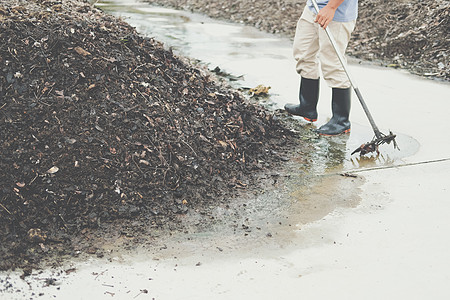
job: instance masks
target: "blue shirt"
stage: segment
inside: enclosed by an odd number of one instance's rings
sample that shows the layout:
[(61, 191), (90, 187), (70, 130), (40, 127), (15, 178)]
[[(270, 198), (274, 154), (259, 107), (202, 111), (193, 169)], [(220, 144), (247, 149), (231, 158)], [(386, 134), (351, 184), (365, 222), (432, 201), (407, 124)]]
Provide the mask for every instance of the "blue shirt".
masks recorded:
[[(334, 16), (333, 21), (342, 22), (347, 22), (356, 20), (358, 15), (358, 0), (344, 0), (344, 1), (337, 9)], [(319, 7), (319, 9), (321, 9), (330, 1), (326, 0), (316, 0), (317, 3)], [(307, 0), (307, 5), (312, 12), (316, 14), (316, 12), (312, 3), (311, 0)]]

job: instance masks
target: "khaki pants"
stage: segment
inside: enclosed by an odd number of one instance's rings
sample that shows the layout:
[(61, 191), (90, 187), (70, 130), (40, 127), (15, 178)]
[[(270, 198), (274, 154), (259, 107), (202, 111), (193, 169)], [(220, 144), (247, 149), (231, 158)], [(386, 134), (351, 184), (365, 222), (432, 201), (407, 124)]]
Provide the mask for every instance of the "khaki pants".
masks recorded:
[[(310, 79), (319, 79), (319, 60), (323, 76), (329, 87), (334, 88), (349, 88), (351, 85), (341, 65), (333, 47), (327, 36), (325, 31), (316, 23), (314, 23), (315, 15), (306, 6), (297, 24), (293, 47), (293, 54), (296, 61), (296, 70), (302, 77)], [(340, 51), (345, 59), (344, 53), (350, 39), (351, 34), (354, 29), (356, 21), (344, 22), (338, 22), (332, 21), (328, 26), (335, 40)]]

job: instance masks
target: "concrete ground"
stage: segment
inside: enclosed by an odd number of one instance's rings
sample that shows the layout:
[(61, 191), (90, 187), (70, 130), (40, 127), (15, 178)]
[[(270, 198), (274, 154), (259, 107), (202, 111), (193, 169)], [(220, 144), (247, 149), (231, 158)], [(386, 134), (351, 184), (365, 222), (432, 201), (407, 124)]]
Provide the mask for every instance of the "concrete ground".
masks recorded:
[[(178, 236), (162, 241), (165, 250), (118, 255), (110, 261), (93, 259), (69, 263), (57, 270), (45, 270), (42, 274), (35, 273), (24, 282), (17, 278), (19, 273), (2, 274), (17, 286), (28, 292), (2, 294), (1, 299), (19, 299), (33, 295), (41, 299), (294, 299), (450, 299), (450, 197), (450, 146), (448, 113), (450, 109), (450, 85), (413, 76), (400, 71), (359, 65), (352, 62), (350, 70), (356, 79), (374, 117), (383, 133), (390, 129), (399, 135), (400, 152), (388, 145), (382, 148), (382, 156), (364, 160), (348, 155), (351, 150), (372, 138), (372, 133), (365, 116), (354, 96), (351, 118), (353, 125), (352, 133), (344, 144), (345, 152), (338, 172), (353, 172), (358, 178), (343, 178), (318, 165), (316, 172), (320, 175), (327, 175), (306, 193), (292, 192), (293, 209), (285, 212), (289, 225), (266, 227), (272, 230), (270, 236), (249, 239), (242, 236), (230, 238), (220, 231), (201, 233), (187, 237)], [(264, 50), (256, 55), (254, 49), (239, 48), (240, 55), (229, 59), (219, 55), (218, 64), (234, 74), (247, 74), (247, 84), (259, 82), (271, 85), (277, 108), (296, 99), (298, 76), (293, 72), (289, 54), (289, 41), (263, 38), (251, 40), (247, 30), (232, 29), (232, 38), (242, 38), (247, 43)], [(352, 205), (334, 207), (307, 220), (298, 216), (296, 203), (308, 202), (312, 208), (317, 195), (337, 201), (351, 201)], [(319, 126), (329, 118), (329, 93), (324, 82), (319, 108)], [(44, 279), (54, 275), (59, 269), (63, 275), (55, 286)], [(327, 154), (318, 146), (318, 161)], [(277, 55), (263, 56), (266, 50)], [(75, 267), (75, 272), (62, 272)], [(235, 35), (244, 30), (244, 36)], [(323, 140), (331, 144), (333, 140)]]

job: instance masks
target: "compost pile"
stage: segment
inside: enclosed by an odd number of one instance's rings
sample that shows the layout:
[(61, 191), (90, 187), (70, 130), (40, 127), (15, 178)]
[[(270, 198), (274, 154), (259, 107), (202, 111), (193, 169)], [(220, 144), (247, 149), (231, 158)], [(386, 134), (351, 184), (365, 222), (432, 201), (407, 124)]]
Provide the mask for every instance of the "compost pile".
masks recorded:
[[(446, 80), (450, 80), (450, 65), (448, 49), (450, 49), (450, 2), (446, 0), (417, 0), (399, 1), (377, 0), (359, 0), (359, 15), (356, 27), (346, 52), (354, 57), (375, 62), (384, 66), (407, 69), (414, 74)], [(298, 19), (302, 13), (306, 0), (302, 1), (282, 0), (276, 1), (254, 0), (225, 0), (221, 1), (199, 0), (144, 0), (149, 2), (207, 14), (212, 17), (248, 24), (269, 32), (293, 37)]]
[(450, 59), (449, 55), (450, 43), (450, 2), (445, 0), (384, 1), (362, 0), (360, 4), (359, 15), (357, 26), (348, 49), (351, 55), (368, 60), (381, 60), (389, 67), (408, 69), (413, 73), (419, 75), (446, 80), (450, 80)]
[(0, 10), (0, 255), (0, 269), (36, 264), (44, 254), (58, 251), (71, 254), (73, 237), (87, 229), (100, 228), (116, 220), (132, 220), (152, 227), (163, 227), (177, 222), (179, 216), (193, 210), (208, 217), (208, 208), (223, 205), (240, 190), (252, 186), (255, 174), (275, 167), (285, 160), (284, 151), (295, 144), (295, 138), (273, 115), (217, 81), (207, 70), (197, 67), (174, 55), (157, 41), (139, 36), (134, 29), (121, 20), (104, 14), (87, 3), (73, 0), (59, 1), (39, 1), (5, 0)]

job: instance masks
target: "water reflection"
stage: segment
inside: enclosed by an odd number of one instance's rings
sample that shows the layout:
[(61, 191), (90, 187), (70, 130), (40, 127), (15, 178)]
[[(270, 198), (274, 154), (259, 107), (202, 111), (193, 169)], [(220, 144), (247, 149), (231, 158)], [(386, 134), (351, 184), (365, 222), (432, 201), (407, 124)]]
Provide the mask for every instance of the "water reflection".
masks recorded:
[(341, 136), (330, 137), (318, 136), (316, 141), (317, 145), (317, 150), (314, 155), (315, 167), (315, 173), (320, 174), (332, 172), (336, 172), (340, 171), (344, 169), (344, 162), (348, 159), (347, 154), (347, 143), (349, 139), (350, 135), (339, 135)]
[(365, 167), (363, 168), (368, 168), (382, 165), (383, 166), (390, 166), (395, 164), (396, 160), (391, 158), (388, 154), (384, 154), (381, 152), (373, 154), (364, 156), (356, 156), (352, 157), (350, 161), (351, 161), (352, 165), (355, 169)]

